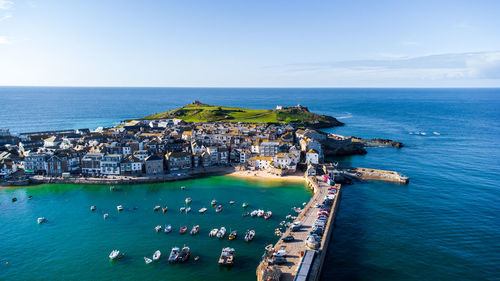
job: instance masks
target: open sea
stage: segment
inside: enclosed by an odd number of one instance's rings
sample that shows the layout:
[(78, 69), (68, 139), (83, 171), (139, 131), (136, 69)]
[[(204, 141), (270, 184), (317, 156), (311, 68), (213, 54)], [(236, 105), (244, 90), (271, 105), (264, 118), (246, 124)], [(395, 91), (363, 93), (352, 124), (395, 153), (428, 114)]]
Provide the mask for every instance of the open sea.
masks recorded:
[[(411, 182), (407, 185), (378, 182), (359, 182), (344, 188), (341, 205), (321, 280), (500, 280), (500, 89), (263, 89), (171, 88), (76, 88), (54, 87), (0, 87), (0, 128), (8, 128), (13, 132), (22, 132), (74, 128), (93, 128), (118, 124), (121, 120), (134, 118), (169, 110), (197, 100), (205, 103), (254, 108), (273, 108), (279, 104), (308, 106), (311, 111), (336, 117), (346, 125), (325, 131), (368, 138), (379, 137), (404, 142), (405, 148), (370, 148), (367, 155), (331, 159), (345, 165), (395, 170), (409, 176)], [(219, 176), (181, 182), (145, 185), (124, 186), (122, 192), (110, 192), (107, 186), (47, 185), (0, 190), (0, 280), (255, 280), (255, 269), (265, 245), (277, 241), (272, 232), (283, 216), (290, 213), (290, 208), (308, 200), (312, 195), (303, 184), (254, 181)], [(200, 261), (168, 266), (164, 258), (160, 263), (146, 265), (142, 258), (160, 249), (166, 259), (171, 247), (189, 245)], [(241, 236), (250, 227), (258, 232), (254, 242), (220, 240), (207, 238), (209, 229), (221, 226), (237, 230)], [(272, 209), (274, 216), (270, 221), (241, 217), (243, 200), (251, 204), (250, 208)], [(236, 265), (230, 269), (220, 269), (216, 262), (221, 248), (230, 245), (237, 250)], [(234, 207), (226, 204), (223, 213), (217, 214), (210, 208), (204, 216), (195, 212), (214, 198), (222, 202), (236, 200)], [(189, 227), (199, 223), (201, 230), (197, 237), (179, 235), (176, 231), (182, 224)], [(108, 262), (107, 255), (116, 247), (126, 252), (125, 259), (115, 263)], [(193, 211), (187, 215), (179, 214), (178, 209), (188, 195), (193, 198)], [(158, 224), (172, 224), (174, 230), (172, 234), (155, 233), (153, 227)], [(152, 212), (153, 205), (169, 205), (167, 214)], [(38, 216), (46, 216), (50, 221), (43, 225), (36, 225)], [(127, 209), (119, 214), (114, 207), (122, 203)], [(96, 212), (90, 212), (89, 205), (97, 205)], [(109, 211), (110, 217), (105, 221), (101, 215)], [(14, 203), (9, 200), (15, 196), (20, 199)]]

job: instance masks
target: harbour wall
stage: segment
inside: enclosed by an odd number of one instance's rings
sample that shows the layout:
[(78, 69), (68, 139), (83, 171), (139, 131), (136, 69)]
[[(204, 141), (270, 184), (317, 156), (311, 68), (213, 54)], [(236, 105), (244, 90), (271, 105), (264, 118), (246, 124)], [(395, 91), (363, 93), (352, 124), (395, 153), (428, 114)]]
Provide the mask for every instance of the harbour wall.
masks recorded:
[(395, 182), (406, 184), (409, 183), (409, 177), (403, 175), (397, 172), (393, 171), (384, 170), (367, 168), (353, 167), (349, 167), (347, 168), (343, 168), (340, 170), (349, 176), (361, 179), (370, 180), (375, 180)]

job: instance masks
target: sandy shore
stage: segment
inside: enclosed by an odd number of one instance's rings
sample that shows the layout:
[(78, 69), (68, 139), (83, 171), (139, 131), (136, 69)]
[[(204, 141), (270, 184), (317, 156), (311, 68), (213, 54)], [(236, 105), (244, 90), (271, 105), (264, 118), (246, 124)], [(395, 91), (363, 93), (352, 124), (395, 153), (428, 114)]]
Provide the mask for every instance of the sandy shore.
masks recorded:
[(278, 176), (270, 174), (264, 171), (236, 171), (229, 174), (227, 175), (230, 176), (249, 179), (264, 180), (268, 180), (285, 181), (304, 182), (305, 180), (302, 174), (301, 173), (293, 174), (295, 175)]

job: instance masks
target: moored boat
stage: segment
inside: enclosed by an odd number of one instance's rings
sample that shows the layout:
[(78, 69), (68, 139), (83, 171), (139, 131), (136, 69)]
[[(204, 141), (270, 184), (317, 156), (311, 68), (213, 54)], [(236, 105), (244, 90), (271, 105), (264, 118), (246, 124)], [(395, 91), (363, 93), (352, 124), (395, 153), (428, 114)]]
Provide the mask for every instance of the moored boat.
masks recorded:
[(191, 207), (187, 207), (185, 210), (186, 214), (187, 213), (191, 211)]
[(209, 237), (213, 237), (216, 236), (219, 230), (215, 228), (216, 229), (212, 229), (209, 234)]
[(125, 255), (118, 250), (114, 250), (109, 254), (109, 258), (112, 260), (115, 260), (120, 258), (124, 256)]
[(236, 239), (237, 235), (237, 231), (232, 231), (229, 236), (229, 238), (228, 236), (229, 240), (233, 240)]
[(190, 256), (191, 252), (190, 253), (190, 248), (186, 246), (184, 246), (180, 252), (177, 259), (178, 262), (184, 262), (188, 260)]
[(184, 207), (182, 207), (179, 209), (181, 213), (182, 212), (183, 212), (187, 209)]
[(248, 207), (248, 203), (244, 202), (242, 205), (243, 208), (247, 208)]
[(155, 213), (157, 211), (161, 208), (161, 206), (157, 205), (156, 205), (154, 208)]
[(177, 247), (173, 247), (169, 256), (168, 261), (169, 263), (173, 263), (177, 262), (177, 260), (179, 253), (180, 249)]
[(47, 219), (44, 217), (40, 217), (37, 219), (37, 223), (39, 224), (43, 224), (41, 223), (47, 222)]
[(202, 213), (203, 213), (207, 211), (207, 208), (204, 207), (202, 208), (197, 212)]
[(255, 231), (254, 230), (250, 230), (246, 232), (245, 237), (245, 241), (248, 242), (254, 239), (255, 233)]
[(254, 210), (249, 214), (253, 217), (257, 216), (258, 212), (257, 210)]
[(165, 213), (166, 213), (166, 212), (168, 208), (169, 207), (165, 206), (162, 208), (162, 212)]
[(179, 231), (180, 234), (183, 234), (187, 232), (187, 227), (185, 226), (183, 226)]
[(264, 215), (264, 219), (268, 219), (272, 216), (272, 212), (271, 211), (267, 211)]
[(122, 205), (118, 205), (117, 208), (118, 211), (122, 211), (123, 210), (123, 206)]
[(222, 249), (221, 255), (219, 259), (219, 264), (222, 265), (233, 265), (234, 263), (234, 254), (235, 250), (232, 248), (227, 247)]
[(190, 204), (192, 202), (192, 198), (189, 197), (185, 199), (185, 203), (188, 204)]
[(232, 205), (236, 202), (233, 200), (232, 200), (228, 203), (231, 205)]
[(222, 205), (220, 205), (216, 208), (216, 212), (218, 213), (222, 211)]
[(109, 215), (108, 213), (105, 213), (103, 216), (104, 219), (107, 219)]
[(158, 226), (154, 226), (156, 227), (154, 228), (156, 232), (160, 232), (162, 230), (162, 226), (160, 225), (156, 225)]
[(217, 199), (216, 201), (215, 199), (211, 201), (211, 205), (214, 206), (218, 205), (217, 204)]
[(199, 225), (196, 225), (195, 227), (194, 225), (190, 232), (191, 235), (195, 235), (198, 234), (199, 230)]
[(158, 261), (161, 257), (161, 253), (158, 249), (153, 255), (152, 260), (154, 261)]
[(145, 257), (144, 258), (146, 264), (150, 264), (153, 260), (149, 258)]
[(241, 215), (243, 216), (244, 216), (244, 217), (249, 215), (251, 213), (247, 212), (245, 212)]
[(96, 206), (94, 205), (93, 204), (90, 208), (91, 211), (95, 211), (96, 210)]
[(221, 239), (224, 238), (226, 232), (226, 228), (225, 227), (221, 227), (219, 231), (218, 231), (216, 235), (217, 237), (217, 238)]
[(257, 216), (260, 217), (264, 216), (264, 212), (265, 214), (264, 210), (261, 210), (261, 209), (257, 211)]
[(16, 202), (17, 200), (17, 198), (15, 196), (13, 199), (12, 197), (12, 202)]
[(172, 226), (170, 225), (166, 225), (164, 231), (166, 233), (170, 233), (172, 228)]

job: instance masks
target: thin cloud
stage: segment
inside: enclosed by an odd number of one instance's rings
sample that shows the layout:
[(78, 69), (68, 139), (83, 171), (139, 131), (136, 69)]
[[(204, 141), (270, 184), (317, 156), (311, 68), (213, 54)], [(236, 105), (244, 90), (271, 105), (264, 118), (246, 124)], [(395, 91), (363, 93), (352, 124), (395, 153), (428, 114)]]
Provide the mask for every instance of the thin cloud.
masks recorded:
[(7, 0), (0, 0), (0, 9), (4, 10), (8, 10), (9, 9), (14, 5), (14, 2)]
[(3, 14), (5, 15), (0, 16), (0, 22), (4, 21), (13, 17), (12, 14), (8, 13)]
[(10, 42), (6, 37), (2, 36), (0, 36), (0, 45), (6, 45), (11, 44), (11, 40)]
[(353, 60), (326, 62), (310, 63), (298, 63), (281, 66), (282, 74), (288, 76), (311, 76), (327, 78), (327, 77), (349, 79), (387, 80), (394, 79), (423, 80), (475, 79), (500, 79), (500, 51), (494, 52), (480, 52), (443, 54), (413, 57), (391, 58), (372, 60)]

